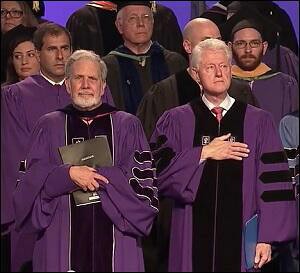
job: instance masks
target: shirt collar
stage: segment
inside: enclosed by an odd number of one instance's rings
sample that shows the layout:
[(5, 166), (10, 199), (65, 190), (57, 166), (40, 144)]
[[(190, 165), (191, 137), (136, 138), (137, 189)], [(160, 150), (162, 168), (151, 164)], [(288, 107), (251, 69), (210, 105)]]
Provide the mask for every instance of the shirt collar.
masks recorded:
[(63, 79), (63, 80), (59, 82), (55, 82), (50, 79), (47, 77), (40, 71), (40, 75), (46, 80), (54, 86), (54, 85), (58, 85), (62, 86), (64, 83), (65, 79)]
[[(236, 100), (227, 94), (225, 98), (219, 106), (223, 108), (225, 113), (223, 115), (229, 110), (235, 101)], [(217, 106), (213, 104), (209, 101), (207, 99), (205, 96), (204, 94), (202, 97), (202, 99), (204, 103), (209, 109), (211, 112), (212, 108), (213, 108)]]

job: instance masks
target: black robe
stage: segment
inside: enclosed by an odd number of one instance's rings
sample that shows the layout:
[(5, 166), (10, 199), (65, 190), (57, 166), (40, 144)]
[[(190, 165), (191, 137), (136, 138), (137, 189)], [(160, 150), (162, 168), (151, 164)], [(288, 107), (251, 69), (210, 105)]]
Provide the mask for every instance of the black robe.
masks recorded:
[[(140, 119), (144, 128), (147, 137), (150, 137), (154, 129), (156, 123), (160, 116), (167, 110), (187, 103), (199, 96), (200, 92), (199, 86), (188, 73), (187, 70), (183, 70), (156, 84), (151, 87), (142, 100), (137, 111), (137, 115)], [(231, 85), (229, 91), (229, 95), (240, 101), (256, 106), (258, 106), (256, 99), (252, 94), (249, 86), (234, 79), (232, 79)]]
[(113, 49), (122, 43), (123, 41), (115, 26), (116, 15), (116, 11), (105, 10), (98, 7), (90, 6), (86, 5), (73, 13), (69, 18), (66, 24), (67, 29), (70, 31), (72, 38), (72, 46), (74, 50), (81, 49), (91, 50), (100, 56), (104, 56), (110, 52)]
[[(170, 51), (162, 47), (156, 42), (154, 42), (148, 52), (142, 56), (135, 54), (125, 47), (121, 46), (102, 59), (106, 64), (108, 69), (107, 82), (115, 104), (117, 108), (133, 114), (135, 114), (138, 106), (143, 96), (152, 85), (186, 68), (187, 66), (186, 59), (176, 52)], [(131, 58), (138, 58), (146, 56), (145, 63)], [(126, 53), (126, 56), (115, 55), (115, 53)]]

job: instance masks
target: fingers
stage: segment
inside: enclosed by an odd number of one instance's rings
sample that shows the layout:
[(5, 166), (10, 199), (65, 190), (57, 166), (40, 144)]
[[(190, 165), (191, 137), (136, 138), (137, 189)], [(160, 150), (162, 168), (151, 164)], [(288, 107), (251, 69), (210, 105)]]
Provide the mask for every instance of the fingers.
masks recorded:
[(248, 145), (244, 143), (238, 142), (231, 142), (231, 146), (234, 147), (238, 147), (243, 149), (247, 149), (248, 147)]
[(228, 134), (215, 138), (215, 139), (223, 141), (229, 139), (229, 138), (231, 135), (231, 133), (228, 133)]
[(266, 264), (268, 259), (268, 255), (263, 255), (260, 260), (259, 265), (258, 263), (258, 268), (260, 268), (265, 264)]
[(261, 253), (258, 251), (257, 250), (255, 255), (254, 262), (254, 268), (257, 269), (260, 261), (260, 257)]
[(106, 184), (110, 183), (109, 182), (107, 178), (97, 173), (94, 175), (94, 179), (99, 180), (105, 183)]
[(238, 160), (242, 160), (243, 158), (247, 158), (249, 156), (248, 153), (238, 152), (231, 152), (230, 156), (236, 157), (240, 159)]

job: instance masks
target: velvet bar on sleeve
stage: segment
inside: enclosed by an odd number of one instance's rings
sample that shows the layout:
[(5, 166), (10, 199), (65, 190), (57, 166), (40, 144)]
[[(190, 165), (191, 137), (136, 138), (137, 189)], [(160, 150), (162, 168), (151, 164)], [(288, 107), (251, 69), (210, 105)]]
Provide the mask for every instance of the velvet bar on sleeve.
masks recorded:
[[(199, 103), (198, 115), (190, 104), (178, 107), (168, 111), (159, 119), (152, 138), (153, 155), (157, 165), (159, 194), (173, 197), (174, 203), (172, 215), (169, 261), (169, 271), (192, 271), (201, 263), (208, 263), (202, 258), (208, 256), (208, 261), (212, 255), (209, 241), (205, 241), (198, 233), (202, 234), (199, 225), (203, 227), (210, 227), (211, 217), (198, 219), (200, 215), (194, 215), (196, 207), (204, 215), (209, 215), (210, 206), (199, 208), (199, 204), (205, 204), (206, 195), (211, 196), (208, 191), (217, 180), (212, 177), (218, 176), (219, 184), (219, 201), (222, 205), (218, 207), (217, 244), (216, 268), (221, 271), (227, 268), (226, 264), (228, 255), (237, 261), (237, 267), (246, 272), (244, 256), (242, 249), (243, 240), (242, 233), (242, 227), (255, 213), (259, 213), (259, 242), (275, 243), (287, 241), (294, 239), (297, 231), (295, 202), (293, 195), (291, 179), (288, 173), (288, 166), (276, 127), (270, 114), (253, 106), (236, 102), (221, 120), (221, 130), (223, 135), (238, 126), (241, 130), (242, 141), (248, 144), (250, 151), (249, 157), (239, 163), (232, 160), (215, 161), (211, 159), (199, 164), (201, 148), (195, 144), (204, 140), (203, 135), (197, 135), (196, 129), (205, 132), (210, 128), (218, 127), (214, 118), (203, 103)], [(233, 240), (231, 236), (231, 229), (236, 230), (237, 240), (232, 242), (230, 251), (221, 244), (228, 239)], [(221, 188), (223, 184), (227, 185), (240, 185), (241, 191), (236, 193), (235, 186), (230, 194), (225, 187)], [(230, 227), (224, 226), (224, 213), (230, 220)], [(237, 218), (232, 218), (230, 210), (223, 210), (229, 207), (234, 210)], [(225, 179), (232, 176), (242, 180), (235, 181), (230, 179), (229, 184)], [(211, 236), (214, 230), (209, 228), (209, 234), (203, 237)], [(219, 164), (219, 176), (215, 168), (215, 164)], [(242, 216), (237, 213), (240, 207)], [(207, 205), (213, 204), (209, 199)], [(237, 113), (244, 117), (237, 117)], [(226, 199), (227, 204), (221, 200)], [(236, 177), (235, 170), (239, 173)], [(218, 229), (219, 223), (222, 228)], [(206, 134), (205, 139), (210, 136)]]

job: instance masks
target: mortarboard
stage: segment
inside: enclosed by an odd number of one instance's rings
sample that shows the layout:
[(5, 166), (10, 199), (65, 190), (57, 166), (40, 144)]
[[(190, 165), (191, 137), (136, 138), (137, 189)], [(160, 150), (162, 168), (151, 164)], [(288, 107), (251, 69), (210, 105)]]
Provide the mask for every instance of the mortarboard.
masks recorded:
[(263, 40), (268, 41), (269, 47), (273, 48), (278, 40), (280, 28), (276, 24), (269, 20), (263, 17), (258, 11), (251, 7), (247, 5), (243, 5), (243, 8), (236, 12), (233, 16), (229, 18), (227, 22), (220, 26), (220, 30), (224, 41), (231, 41), (235, 32), (245, 28), (255, 28), (262, 36)]
[(123, 8), (129, 5), (137, 5), (146, 6), (150, 8), (151, 8), (152, 4), (151, 5), (151, 1), (114, 1), (117, 5), (117, 11), (119, 11)]

